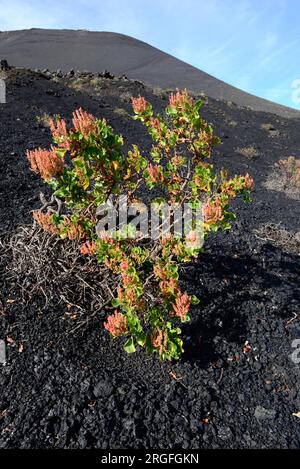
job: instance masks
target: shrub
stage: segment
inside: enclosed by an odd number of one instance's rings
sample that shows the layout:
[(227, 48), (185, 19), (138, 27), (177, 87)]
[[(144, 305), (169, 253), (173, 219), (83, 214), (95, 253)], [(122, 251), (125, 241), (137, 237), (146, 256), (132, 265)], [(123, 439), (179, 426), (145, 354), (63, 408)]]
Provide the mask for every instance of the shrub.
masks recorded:
[[(104, 327), (114, 337), (125, 337), (124, 349), (130, 353), (134, 352), (137, 344), (141, 347), (145, 346), (148, 352), (158, 353), (161, 359), (178, 359), (183, 351), (183, 346), (178, 325), (189, 321), (190, 306), (198, 303), (198, 299), (181, 290), (179, 283), (179, 263), (188, 262), (197, 257), (202, 249), (200, 241), (203, 233), (204, 240), (210, 232), (230, 229), (235, 216), (229, 209), (229, 201), (239, 195), (249, 202), (253, 181), (249, 175), (230, 178), (225, 170), (215, 173), (210, 160), (213, 149), (220, 141), (214, 136), (212, 127), (200, 117), (201, 101), (194, 101), (186, 91), (172, 93), (164, 117), (154, 113), (152, 105), (141, 96), (132, 100), (135, 119), (143, 123), (154, 141), (150, 153), (144, 155), (138, 145), (134, 145), (126, 155), (123, 151), (123, 138), (115, 133), (104, 119), (98, 119), (80, 109), (73, 113), (73, 128), (67, 128), (66, 122), (58, 117), (49, 121), (54, 143), (50, 150), (38, 149), (27, 153), (32, 170), (38, 173), (53, 189), (55, 197), (63, 203), (65, 214), (36, 211), (33, 217), (43, 228), (54, 235), (78, 240), (82, 254), (96, 256), (99, 262), (107, 265), (119, 282), (113, 302), (115, 312), (107, 318)], [(196, 219), (191, 221), (185, 237), (174, 229), (176, 219), (173, 212), (172, 230), (165, 233), (161, 228), (158, 236), (154, 239), (140, 234), (132, 223), (117, 227), (115, 232), (97, 229), (99, 207), (113, 197), (125, 194), (129, 203), (138, 203), (137, 194), (146, 189), (151, 194), (160, 194), (153, 200), (158, 213), (164, 201), (169, 208), (185, 204), (193, 210), (202, 208), (204, 220), (201, 228)]]
[(264, 184), (267, 189), (274, 191), (282, 192), (292, 199), (299, 200), (300, 196), (300, 160), (295, 158), (294, 156), (289, 156), (288, 158), (278, 161), (274, 166), (273, 170)]
[(280, 160), (277, 164), (277, 166), (286, 179), (286, 187), (291, 186), (289, 187), (294, 187), (298, 189), (300, 188), (300, 160), (298, 160), (293, 156), (289, 156), (288, 158), (284, 160)]
[(257, 157), (261, 155), (260, 154), (258, 150), (255, 147), (251, 146), (249, 147), (238, 148), (237, 151), (239, 153), (247, 158), (252, 159)]

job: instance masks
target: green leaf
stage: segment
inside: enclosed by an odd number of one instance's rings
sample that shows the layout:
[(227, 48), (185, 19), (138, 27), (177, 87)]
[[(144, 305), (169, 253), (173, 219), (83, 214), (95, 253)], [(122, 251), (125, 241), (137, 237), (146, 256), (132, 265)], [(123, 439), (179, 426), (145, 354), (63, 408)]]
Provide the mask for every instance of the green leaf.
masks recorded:
[(178, 114), (178, 113), (177, 109), (176, 109), (172, 107), (168, 106), (166, 109), (166, 114), (170, 116), (174, 116)]
[(142, 347), (145, 345), (146, 339), (145, 335), (141, 333), (142, 334), (138, 334), (137, 333), (136, 338), (138, 345), (140, 345)]
[(58, 156), (62, 158), (64, 157), (66, 153), (66, 149), (62, 148), (56, 148), (55, 151), (57, 155)]
[(193, 295), (191, 299), (191, 303), (194, 305), (198, 305), (200, 302), (199, 298), (197, 296)]
[(116, 307), (120, 306), (120, 302), (117, 298), (113, 298), (112, 303), (111, 301), (112, 306)]
[(130, 337), (126, 342), (124, 345), (124, 350), (128, 353), (130, 354), (135, 353), (136, 350), (135, 347), (133, 339), (133, 337)]
[(213, 224), (210, 226), (211, 230), (211, 231), (216, 232), (218, 231), (219, 227), (217, 224)]
[(226, 220), (232, 220), (232, 221), (236, 220), (236, 215), (234, 213), (230, 212), (226, 212), (225, 215)]
[(55, 213), (52, 216), (52, 220), (55, 225), (58, 225), (63, 219), (62, 217)]
[(203, 105), (203, 101), (202, 100), (198, 100), (197, 102), (196, 100), (195, 106), (194, 104), (196, 110), (199, 111), (201, 110), (199, 109), (201, 109)]

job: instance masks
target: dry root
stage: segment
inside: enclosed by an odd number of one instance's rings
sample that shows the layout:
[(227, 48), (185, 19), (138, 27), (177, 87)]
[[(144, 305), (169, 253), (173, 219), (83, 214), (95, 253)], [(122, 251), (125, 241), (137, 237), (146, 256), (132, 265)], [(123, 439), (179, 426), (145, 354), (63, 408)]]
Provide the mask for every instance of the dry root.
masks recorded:
[(100, 266), (95, 258), (81, 255), (78, 248), (78, 244), (74, 241), (63, 240), (42, 230), (39, 226), (20, 226), (15, 232), (0, 239), (0, 255), (2, 259), (0, 265), (0, 272), (4, 279), (4, 284), (7, 291), (12, 292), (17, 289), (22, 301), (28, 304), (34, 301), (41, 304), (41, 308), (55, 307), (61, 304), (75, 308), (78, 313), (86, 314), (88, 318), (101, 312), (109, 305), (116, 289), (118, 281), (105, 266)]
[(270, 243), (279, 248), (287, 252), (300, 255), (300, 232), (296, 233), (290, 232), (280, 225), (272, 224), (271, 223), (262, 226), (258, 229), (253, 231), (257, 238)]

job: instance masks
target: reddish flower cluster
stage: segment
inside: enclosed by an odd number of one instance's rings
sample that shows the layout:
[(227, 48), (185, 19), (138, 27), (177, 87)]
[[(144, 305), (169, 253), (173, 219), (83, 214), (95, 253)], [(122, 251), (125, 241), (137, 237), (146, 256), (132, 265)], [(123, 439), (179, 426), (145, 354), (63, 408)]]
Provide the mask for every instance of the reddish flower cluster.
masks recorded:
[(123, 285), (125, 288), (131, 285), (132, 281), (132, 277), (131, 276), (128, 272), (130, 265), (127, 259), (126, 259), (121, 262), (120, 267), (121, 274), (122, 280)]
[(223, 183), (222, 190), (222, 192), (228, 196), (228, 197), (232, 197), (232, 198), (236, 197), (236, 189), (233, 181), (225, 181), (227, 182)]
[(96, 131), (96, 118), (92, 115), (84, 111), (81, 108), (73, 112), (73, 118), (72, 120), (75, 130), (79, 132), (86, 138), (88, 138), (90, 134)]
[(219, 221), (222, 221), (224, 218), (224, 214), (223, 216), (221, 201), (217, 198), (214, 202), (210, 199), (204, 204), (203, 209), (203, 214), (205, 223), (210, 224), (215, 224)]
[(141, 305), (143, 303), (140, 301), (138, 301), (136, 293), (134, 288), (129, 288), (126, 290), (125, 299), (128, 305), (133, 306)]
[(160, 239), (162, 246), (167, 246), (169, 244), (174, 242), (174, 236), (170, 233), (165, 233), (161, 235)]
[(154, 269), (153, 267), (154, 274), (157, 279), (162, 280), (164, 281), (168, 279), (167, 273), (165, 269), (158, 264), (154, 264)]
[(120, 269), (122, 273), (126, 273), (127, 269), (128, 270), (130, 266), (128, 259), (124, 259), (121, 263), (120, 265)]
[(168, 337), (166, 333), (159, 328), (156, 328), (153, 332), (151, 338), (151, 342), (153, 347), (158, 350), (160, 355), (162, 355), (167, 349), (167, 343)]
[(182, 320), (183, 322), (188, 313), (191, 303), (191, 298), (185, 293), (177, 297), (176, 300), (174, 307), (174, 315), (178, 317)]
[(159, 167), (149, 164), (148, 170), (150, 179), (153, 183), (162, 182), (164, 181), (164, 176)]
[(163, 296), (168, 297), (168, 296), (176, 294), (177, 291), (178, 293), (178, 282), (176, 279), (172, 278), (169, 279), (164, 281), (163, 279), (159, 284), (160, 288), (160, 289), (163, 295)]
[(186, 243), (186, 247), (191, 249), (195, 249), (201, 247), (201, 240), (199, 231), (193, 230), (187, 234), (185, 239)]
[(67, 128), (65, 120), (61, 119), (56, 119), (55, 123), (53, 119), (50, 119), (49, 122), (50, 129), (54, 139), (61, 146), (63, 145), (65, 148), (67, 144), (67, 137), (68, 133), (67, 132)]
[(159, 133), (161, 130), (161, 124), (158, 118), (152, 118), (150, 123), (152, 128), (158, 131)]
[(183, 181), (183, 180), (179, 174), (173, 172), (173, 173), (170, 174), (168, 182), (168, 190), (170, 195), (175, 196), (179, 194), (180, 194), (181, 189), (181, 185)]
[(127, 318), (116, 310), (114, 314), (109, 316), (108, 315), (107, 322), (104, 323), (104, 328), (109, 331), (112, 336), (117, 337), (118, 337), (125, 334), (127, 330)]
[(72, 240), (76, 240), (81, 239), (85, 237), (85, 233), (84, 229), (80, 224), (76, 224), (72, 222), (69, 218), (65, 217), (64, 219), (63, 226), (66, 230), (66, 234), (68, 239)]
[(245, 188), (249, 190), (252, 190), (254, 187), (254, 181), (252, 177), (247, 173), (245, 177)]
[(118, 292), (118, 298), (121, 303), (127, 303), (132, 306), (136, 306), (140, 303), (138, 299), (138, 295), (136, 290), (137, 284), (136, 274), (130, 271), (131, 264), (129, 262), (126, 258), (120, 263), (120, 267), (123, 289), (119, 286), (117, 290)]
[(144, 113), (147, 109), (149, 104), (145, 99), (145, 98), (140, 96), (137, 98), (132, 98), (132, 104), (134, 112), (138, 114)]
[(178, 108), (182, 110), (184, 110), (185, 106), (187, 105), (191, 105), (193, 104), (193, 100), (189, 95), (187, 90), (185, 88), (185, 90), (181, 92), (177, 89), (176, 93), (172, 93), (169, 99), (169, 101), (170, 107), (174, 108)]
[(202, 147), (205, 148), (205, 152), (207, 153), (207, 157), (211, 157), (213, 150), (214, 143), (215, 137), (204, 128), (205, 129), (200, 130), (198, 137), (202, 142), (202, 143), (206, 145)]
[(59, 234), (59, 228), (53, 223), (52, 219), (52, 215), (49, 213), (42, 213), (41, 211), (37, 210), (32, 213), (34, 220), (46, 231), (52, 234)]
[(84, 189), (85, 190), (89, 187), (90, 183), (90, 182), (89, 178), (87, 178), (85, 173), (82, 169), (78, 168), (76, 168), (75, 172), (77, 176), (78, 180), (78, 184), (82, 186)]
[(238, 192), (244, 190), (242, 189), (253, 190), (254, 186), (254, 181), (252, 177), (248, 174), (247, 173), (244, 177), (240, 177), (236, 176), (236, 177), (227, 181), (224, 181), (221, 187), (223, 193), (232, 198), (236, 197)]
[(159, 280), (159, 285), (161, 292), (164, 297), (168, 297), (176, 295), (179, 293), (178, 280), (169, 276), (166, 269), (165, 268), (158, 265), (154, 265), (154, 273), (155, 277)]
[(64, 169), (64, 162), (62, 158), (57, 155), (54, 148), (51, 148), (51, 151), (39, 148), (31, 151), (27, 150), (27, 157), (33, 172), (40, 173), (43, 180), (48, 180), (63, 173)]
[(86, 255), (94, 255), (96, 251), (96, 247), (97, 247), (95, 242), (91, 242), (87, 241), (82, 245), (80, 249), (80, 253)]
[(102, 231), (98, 233), (98, 237), (104, 242), (111, 245), (115, 244), (113, 239), (108, 232), (104, 231)]

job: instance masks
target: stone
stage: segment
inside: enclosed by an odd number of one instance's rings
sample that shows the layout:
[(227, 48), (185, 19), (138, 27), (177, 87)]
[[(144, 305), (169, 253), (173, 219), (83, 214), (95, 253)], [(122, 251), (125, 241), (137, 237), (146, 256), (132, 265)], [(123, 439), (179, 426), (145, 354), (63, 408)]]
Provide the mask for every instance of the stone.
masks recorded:
[(8, 70), (10, 69), (10, 65), (9, 67), (7, 60), (3, 59), (1, 60), (0, 61), (0, 70)]
[(274, 419), (276, 416), (276, 411), (272, 409), (267, 409), (261, 406), (257, 406), (254, 414), (257, 419), (261, 421), (266, 420)]
[(106, 397), (110, 396), (113, 392), (113, 386), (109, 383), (106, 381), (101, 381), (94, 387), (93, 392), (96, 398)]
[(230, 428), (228, 427), (220, 427), (217, 434), (220, 439), (225, 441), (231, 439), (233, 436), (233, 434)]

